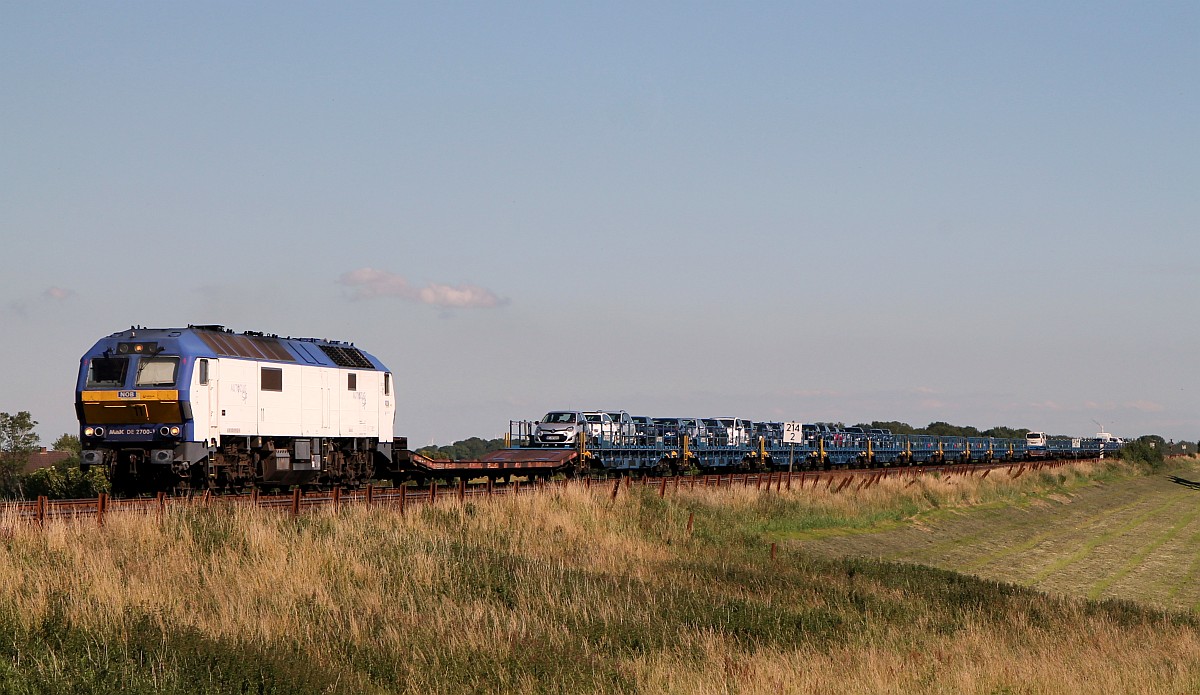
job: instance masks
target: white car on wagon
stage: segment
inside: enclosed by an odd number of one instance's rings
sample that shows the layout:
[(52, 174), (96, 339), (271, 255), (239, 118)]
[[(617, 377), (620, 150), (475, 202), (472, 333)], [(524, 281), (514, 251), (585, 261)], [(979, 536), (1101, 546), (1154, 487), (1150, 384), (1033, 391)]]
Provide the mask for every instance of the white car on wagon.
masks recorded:
[(583, 413), (585, 420), (585, 427), (589, 442), (596, 443), (602, 441), (611, 443), (615, 440), (617, 432), (616, 424), (608, 413), (603, 411), (587, 411)]
[(586, 419), (583, 412), (577, 411), (560, 410), (548, 412), (535, 426), (533, 437), (533, 443), (537, 446), (573, 446), (579, 441), (579, 437), (587, 432)]

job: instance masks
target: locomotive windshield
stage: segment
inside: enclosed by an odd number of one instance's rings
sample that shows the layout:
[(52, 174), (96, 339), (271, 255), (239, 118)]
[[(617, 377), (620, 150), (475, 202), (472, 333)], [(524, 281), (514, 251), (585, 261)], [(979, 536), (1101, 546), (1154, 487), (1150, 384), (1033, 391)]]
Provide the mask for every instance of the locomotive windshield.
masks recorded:
[(135, 380), (135, 386), (142, 387), (171, 386), (175, 384), (176, 374), (178, 363), (178, 357), (143, 357), (139, 362)]
[(99, 357), (91, 360), (88, 368), (87, 387), (120, 387), (124, 385), (129, 358), (125, 357)]

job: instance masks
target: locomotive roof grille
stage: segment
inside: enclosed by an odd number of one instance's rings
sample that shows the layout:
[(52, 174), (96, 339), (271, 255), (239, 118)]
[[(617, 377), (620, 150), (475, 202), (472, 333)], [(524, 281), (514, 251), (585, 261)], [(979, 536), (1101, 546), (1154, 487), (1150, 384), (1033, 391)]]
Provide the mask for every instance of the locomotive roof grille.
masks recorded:
[(375, 369), (374, 365), (357, 349), (353, 347), (332, 345), (320, 345), (321, 350), (338, 366), (368, 369)]

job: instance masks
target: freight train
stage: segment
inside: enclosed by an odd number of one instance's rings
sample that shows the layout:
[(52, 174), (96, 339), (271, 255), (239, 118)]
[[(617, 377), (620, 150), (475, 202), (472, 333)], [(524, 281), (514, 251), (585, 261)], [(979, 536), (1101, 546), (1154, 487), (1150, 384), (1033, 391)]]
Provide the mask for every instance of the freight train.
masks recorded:
[[(887, 431), (805, 424), (789, 436), (783, 423), (758, 423), (732, 418), (706, 420), (694, 418), (641, 418), (618, 411), (612, 427), (592, 427), (585, 411), (552, 411), (543, 422), (513, 421), (505, 448), (475, 461), (435, 461), (408, 451), (406, 438), (393, 436), (397, 392), (391, 373), (377, 358), (347, 342), (232, 331), (218, 325), (189, 325), (184, 328), (155, 329), (135, 327), (102, 338), (82, 356), (75, 389), (84, 467), (99, 466), (108, 471), (116, 495), (207, 490), (235, 492), (249, 488), (360, 486), (374, 480), (404, 481), (585, 475), (599, 470), (619, 474), (675, 474), (696, 469), (709, 472), (819, 469), (1097, 457), (1120, 448), (1119, 440), (1053, 438), (1037, 432), (1024, 439), (1011, 439), (894, 435)], [(574, 425), (551, 422), (551, 415), (574, 417)]]

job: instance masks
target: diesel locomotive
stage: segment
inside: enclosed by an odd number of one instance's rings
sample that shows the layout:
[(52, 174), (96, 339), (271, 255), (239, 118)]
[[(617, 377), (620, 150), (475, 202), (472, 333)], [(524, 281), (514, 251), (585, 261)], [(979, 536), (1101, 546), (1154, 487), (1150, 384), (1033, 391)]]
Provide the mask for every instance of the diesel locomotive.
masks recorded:
[(200, 489), (235, 491), (249, 487), (357, 485), (393, 472), (393, 431), (396, 403), (392, 373), (375, 357), (350, 343), (323, 339), (283, 337), (253, 332), (236, 333), (217, 325), (189, 325), (184, 328), (152, 329), (135, 327), (102, 338), (81, 357), (76, 389), (83, 467), (103, 466), (109, 473), (114, 493), (126, 495), (158, 491), (183, 492)]

